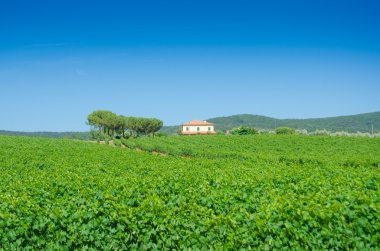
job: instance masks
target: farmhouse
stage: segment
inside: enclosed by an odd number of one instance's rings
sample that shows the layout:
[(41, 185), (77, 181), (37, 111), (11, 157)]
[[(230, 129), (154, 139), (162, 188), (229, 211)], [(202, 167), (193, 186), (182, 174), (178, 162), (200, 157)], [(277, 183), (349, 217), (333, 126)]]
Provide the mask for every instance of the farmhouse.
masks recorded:
[(194, 120), (183, 124), (182, 125), (180, 129), (180, 133), (183, 135), (187, 135), (206, 134), (216, 134), (214, 127), (214, 124), (212, 123), (207, 122), (207, 121)]

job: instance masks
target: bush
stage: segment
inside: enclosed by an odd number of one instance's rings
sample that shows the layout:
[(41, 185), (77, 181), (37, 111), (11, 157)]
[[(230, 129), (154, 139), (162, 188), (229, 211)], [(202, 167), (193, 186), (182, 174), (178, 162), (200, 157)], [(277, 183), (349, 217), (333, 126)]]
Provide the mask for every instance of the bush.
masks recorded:
[(106, 137), (105, 134), (101, 133), (99, 136), (99, 140), (102, 141), (104, 141)]
[(258, 134), (258, 130), (252, 127), (244, 126), (242, 126), (231, 130), (231, 134), (236, 135), (249, 135)]
[(134, 149), (137, 147), (136, 144), (136, 142), (131, 140), (125, 140), (123, 143), (126, 147)]
[(155, 134), (153, 135), (159, 137), (163, 137), (167, 136), (167, 134), (162, 132), (159, 132)]
[(94, 130), (90, 130), (89, 135), (90, 135), (90, 139), (93, 140), (95, 140), (99, 138), (99, 136), (100, 136), (98, 131)]
[(95, 140), (99, 141), (104, 140), (105, 135), (104, 135), (102, 131), (93, 130), (92, 129), (89, 133), (90, 140)]
[(105, 142), (105, 144), (109, 144), (109, 143), (111, 139), (109, 136), (105, 136), (104, 140)]
[(122, 144), (120, 139), (114, 139), (113, 142), (116, 147), (121, 147), (121, 143)]
[(295, 134), (295, 129), (287, 127), (280, 127), (276, 128), (276, 134)]

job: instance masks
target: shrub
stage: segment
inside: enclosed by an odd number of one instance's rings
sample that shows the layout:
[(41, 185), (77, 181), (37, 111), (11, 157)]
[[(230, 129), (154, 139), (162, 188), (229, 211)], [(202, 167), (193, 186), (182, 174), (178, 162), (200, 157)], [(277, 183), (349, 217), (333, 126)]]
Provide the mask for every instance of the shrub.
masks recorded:
[(104, 135), (103, 132), (95, 130), (91, 130), (89, 133), (90, 140), (102, 140), (104, 139)]
[(122, 144), (120, 139), (114, 139), (113, 142), (116, 147), (121, 147), (121, 143)]
[(136, 144), (136, 142), (131, 140), (125, 140), (123, 143), (125, 146), (133, 149), (137, 147)]
[(231, 130), (231, 134), (236, 135), (249, 135), (258, 134), (258, 130), (252, 127), (245, 126), (241, 126), (237, 128)]
[(280, 127), (276, 128), (276, 134), (295, 134), (295, 129), (287, 127)]
[(105, 136), (104, 140), (105, 142), (105, 144), (109, 144), (109, 143), (111, 139), (109, 136)]
[(167, 134), (162, 132), (159, 132), (155, 134), (153, 135), (159, 137), (163, 137), (167, 136)]
[(106, 137), (105, 134), (101, 133), (100, 132), (99, 139), (100, 141), (104, 141)]

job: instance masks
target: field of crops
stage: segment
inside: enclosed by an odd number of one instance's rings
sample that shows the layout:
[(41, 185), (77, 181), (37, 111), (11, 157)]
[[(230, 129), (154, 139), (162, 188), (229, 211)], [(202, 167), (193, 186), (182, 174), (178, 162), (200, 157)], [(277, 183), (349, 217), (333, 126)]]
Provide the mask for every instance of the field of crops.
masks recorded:
[(129, 148), (140, 149), (151, 152), (159, 152), (174, 156), (184, 156), (199, 157), (211, 159), (234, 159), (243, 160), (248, 163), (266, 163), (270, 162), (275, 164), (279, 162), (291, 164), (333, 164), (336, 166), (347, 166), (356, 167), (361, 166), (372, 167), (377, 167), (380, 160), (380, 139), (364, 138), (336, 137), (316, 136), (286, 135), (264, 135), (242, 136), (210, 135), (212, 136), (183, 136), (161, 137), (150, 138), (146, 137), (124, 141)]
[(0, 249), (11, 250), (26, 248), (31, 250), (118, 249), (244, 249), (275, 250), (336, 249), (379, 250), (380, 240), (380, 139), (316, 137), (302, 136), (257, 135), (253, 136), (168, 137), (131, 139), (127, 141), (128, 147), (153, 152), (163, 152), (165, 156), (152, 154), (148, 152), (78, 141), (0, 136)]

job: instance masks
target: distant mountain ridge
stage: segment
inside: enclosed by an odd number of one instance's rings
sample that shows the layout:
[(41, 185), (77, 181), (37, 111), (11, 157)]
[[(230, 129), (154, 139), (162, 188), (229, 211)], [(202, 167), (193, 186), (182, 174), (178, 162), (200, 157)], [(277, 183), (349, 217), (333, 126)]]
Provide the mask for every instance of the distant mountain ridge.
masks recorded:
[(12, 131), (0, 130), (0, 135), (17, 136), (39, 137), (44, 138), (65, 138), (69, 139), (88, 140), (89, 138), (89, 133), (87, 132), (28, 132)]
[[(338, 131), (355, 132), (372, 132), (372, 125), (375, 133), (380, 131), (380, 111), (378, 112), (366, 113), (354, 115), (341, 116), (322, 118), (296, 119), (280, 119), (259, 115), (245, 114), (228, 116), (226, 117), (219, 117), (207, 119), (207, 121), (214, 123), (217, 130), (220, 131), (226, 131), (243, 125), (254, 127), (260, 129), (270, 129), (274, 130), (275, 128), (284, 126), (299, 129), (305, 129), (309, 131), (312, 131), (325, 129), (334, 132)], [(176, 133), (178, 126), (165, 126), (161, 131), (168, 134)]]

